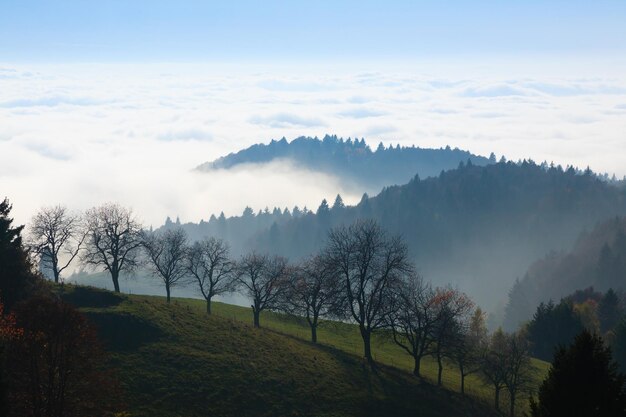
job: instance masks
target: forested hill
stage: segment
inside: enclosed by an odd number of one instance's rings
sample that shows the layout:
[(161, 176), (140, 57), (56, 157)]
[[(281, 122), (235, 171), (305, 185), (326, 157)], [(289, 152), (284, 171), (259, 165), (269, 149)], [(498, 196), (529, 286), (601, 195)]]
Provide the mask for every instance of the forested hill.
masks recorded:
[(591, 287), (604, 293), (610, 288), (622, 291), (626, 290), (626, 217), (616, 217), (599, 224), (592, 230), (581, 233), (572, 251), (552, 252), (532, 265), (522, 279), (515, 282), (509, 294), (509, 301), (506, 308), (505, 325), (508, 329), (515, 329), (521, 322), (531, 319), (536, 307), (542, 302), (546, 303), (551, 299), (556, 301), (576, 291)]
[(365, 195), (355, 207), (345, 207), (340, 200), (330, 205), (325, 202), (314, 212), (279, 210), (260, 212), (257, 216), (249, 209), (241, 216), (228, 219), (222, 216), (200, 224), (183, 225), (193, 238), (209, 235), (224, 237), (231, 245), (235, 256), (252, 249), (279, 253), (293, 259), (310, 254), (321, 246), (330, 227), (362, 217), (376, 218), (388, 231), (404, 235), (421, 272), (426, 278), (440, 284), (452, 283), (471, 294), (480, 305), (493, 309), (499, 301), (504, 304), (508, 292), (517, 277), (522, 277), (531, 263), (553, 250), (569, 249), (581, 231), (611, 217), (626, 214), (626, 193), (623, 187), (602, 181), (589, 171), (582, 173), (572, 168), (550, 167), (526, 161), (522, 163), (499, 163), (480, 167), (470, 163), (428, 179), (413, 178), (408, 184), (385, 188), (378, 196), (370, 198)]
[(298, 165), (308, 169), (334, 175), (358, 187), (360, 191), (377, 190), (387, 185), (405, 183), (417, 174), (423, 178), (438, 175), (441, 171), (456, 168), (460, 162), (470, 160), (477, 165), (485, 165), (496, 160), (494, 155), (490, 159), (457, 149), (446, 148), (438, 149), (427, 149), (416, 147), (385, 147), (381, 144), (373, 152), (363, 139), (345, 139), (327, 135), (321, 140), (317, 138), (301, 137), (289, 142), (284, 138), (278, 141), (273, 140), (268, 144), (257, 144), (245, 149), (199, 166), (198, 170), (207, 171), (218, 169), (230, 169), (241, 164), (262, 163), (287, 159)]

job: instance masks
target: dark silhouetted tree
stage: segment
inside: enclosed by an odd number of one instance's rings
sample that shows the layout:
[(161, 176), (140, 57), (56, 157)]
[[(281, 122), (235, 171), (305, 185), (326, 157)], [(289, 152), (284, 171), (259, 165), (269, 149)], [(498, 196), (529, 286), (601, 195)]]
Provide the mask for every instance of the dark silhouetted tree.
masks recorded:
[(343, 282), (345, 307), (346, 316), (352, 319), (357, 323), (364, 345), (364, 356), (370, 364), (374, 363), (371, 351), (371, 337), (373, 332), (384, 327), (394, 305), (391, 301), (394, 292), (406, 276), (412, 272), (413, 267), (408, 259), (407, 246), (400, 237), (391, 237), (373, 220), (360, 220), (347, 227), (341, 226), (334, 229), (329, 233), (328, 242), (323, 255), (333, 266)]
[(420, 377), (421, 362), (422, 358), (432, 353), (432, 348), (434, 343), (433, 334), (434, 327), (439, 317), (438, 313), (436, 293), (429, 284), (425, 283), (422, 278), (416, 276), (410, 278), (400, 285), (394, 295), (393, 300), (395, 306), (391, 309), (387, 318), (387, 326), (391, 329), (394, 342), (412, 357), (414, 362), (413, 375)]
[(132, 272), (138, 265), (138, 258), (142, 244), (141, 235), (141, 225), (135, 218), (131, 210), (114, 203), (109, 203), (93, 208), (87, 211), (85, 217), (87, 232), (83, 251), (81, 258), (84, 264), (102, 269), (108, 272), (111, 276), (115, 292), (120, 292), (119, 277), (122, 272)]
[(553, 362), (547, 377), (540, 386), (538, 394), (538, 403), (531, 399), (531, 416), (536, 417), (622, 417), (626, 415), (626, 396), (624, 375), (618, 372), (618, 365), (613, 361), (610, 349), (604, 346), (601, 337), (591, 334), (585, 330), (575, 338), (574, 342), (568, 347), (562, 347), (555, 353)]
[(229, 245), (222, 240), (211, 237), (194, 243), (187, 251), (186, 256), (186, 267), (187, 271), (199, 290), (206, 302), (206, 308), (207, 314), (211, 315), (211, 302), (213, 297), (232, 291), (235, 265), (229, 258)]
[(533, 381), (533, 374), (534, 370), (530, 360), (530, 346), (528, 341), (524, 332), (517, 332), (507, 336), (505, 356), (506, 370), (504, 374), (504, 384), (509, 394), (510, 416), (515, 417), (515, 407), (518, 396), (531, 390)]
[(338, 295), (341, 291), (339, 279), (334, 268), (321, 256), (317, 255), (305, 261), (297, 267), (292, 269), (291, 276), (287, 283), (287, 287), (283, 295), (284, 299), (285, 310), (293, 314), (304, 316), (311, 329), (311, 341), (317, 344), (317, 330), (320, 318), (327, 316), (333, 313), (337, 305)]
[(444, 363), (444, 359), (451, 356), (454, 352), (455, 340), (458, 336), (460, 324), (466, 317), (473, 307), (473, 302), (463, 293), (451, 288), (441, 288), (436, 291), (436, 297), (437, 319), (433, 328), (434, 349), (433, 355), (437, 361), (438, 367), (437, 385), (441, 386)]
[(60, 279), (60, 275), (71, 263), (76, 257), (86, 236), (79, 215), (70, 213), (66, 207), (58, 205), (57, 206), (41, 208), (31, 221), (29, 229), (30, 239), (30, 245), (39, 256), (42, 266), (51, 270), (56, 284)]
[(260, 327), (260, 313), (265, 310), (278, 308), (284, 292), (287, 287), (285, 282), (288, 276), (288, 266), (285, 258), (254, 253), (251, 253), (243, 256), (236, 266), (236, 281), (238, 285), (243, 288), (245, 293), (254, 302), (251, 306), (253, 313), (253, 323), (256, 328)]
[(483, 356), (480, 375), (484, 381), (493, 387), (494, 391), (494, 405), (496, 410), (500, 411), (500, 396), (502, 389), (506, 387), (507, 357), (506, 358), (507, 344), (507, 336), (500, 328), (492, 334)]
[(32, 265), (29, 259), (28, 253), (23, 246), (21, 233), (24, 226), (13, 226), (13, 219), (9, 217), (12, 208), (7, 199), (3, 199), (0, 203), (0, 298), (4, 303), (5, 306), (9, 311), (16, 302), (27, 297), (35, 288), (37, 277), (32, 271)]
[(488, 341), (485, 315), (479, 307), (465, 320), (459, 320), (454, 333), (454, 337), (449, 356), (458, 367), (461, 381), (461, 393), (465, 395), (465, 381), (466, 377), (479, 371), (482, 364), (482, 360)]
[(154, 276), (158, 277), (163, 282), (166, 292), (166, 298), (168, 305), (170, 301), (171, 290), (175, 287), (184, 283), (184, 279), (188, 271), (187, 264), (187, 234), (180, 228), (178, 227), (173, 229), (169, 229), (161, 232), (145, 233), (142, 240), (142, 244), (145, 250), (148, 260), (148, 267)]

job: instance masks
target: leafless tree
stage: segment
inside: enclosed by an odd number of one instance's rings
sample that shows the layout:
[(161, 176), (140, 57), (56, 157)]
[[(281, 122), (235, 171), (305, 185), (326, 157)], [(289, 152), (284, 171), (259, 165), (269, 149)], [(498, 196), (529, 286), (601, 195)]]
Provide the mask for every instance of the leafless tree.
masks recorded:
[(115, 292), (120, 292), (119, 283), (120, 272), (132, 272), (138, 265), (138, 257), (141, 244), (141, 225), (135, 218), (131, 210), (114, 203), (108, 203), (101, 206), (93, 208), (87, 211), (85, 216), (87, 236), (85, 240), (84, 249), (81, 258), (85, 265), (97, 267), (101, 267), (110, 273), (114, 286)]
[(233, 290), (233, 280), (235, 267), (235, 263), (229, 259), (229, 247), (227, 243), (222, 240), (211, 237), (194, 243), (187, 251), (186, 267), (188, 274), (199, 290), (206, 301), (206, 306), (207, 314), (211, 315), (211, 300), (215, 296), (229, 292)]
[(59, 282), (61, 273), (65, 270), (78, 255), (86, 235), (82, 226), (80, 216), (69, 212), (66, 207), (58, 205), (51, 207), (44, 207), (32, 218), (29, 232), (30, 238), (30, 245), (35, 253), (39, 256), (43, 267), (51, 269), (55, 282)]
[(337, 294), (340, 290), (340, 280), (334, 268), (321, 256), (317, 255), (305, 261), (299, 266), (293, 269), (284, 294), (285, 310), (293, 314), (304, 316), (311, 329), (311, 341), (317, 344), (317, 330), (320, 318), (332, 313), (336, 307)]
[(357, 323), (364, 345), (364, 356), (370, 364), (374, 363), (371, 351), (371, 338), (374, 331), (384, 327), (394, 305), (392, 301), (393, 291), (413, 268), (408, 259), (408, 253), (406, 245), (400, 237), (391, 237), (373, 220), (360, 220), (347, 227), (341, 226), (331, 230), (324, 256), (336, 270), (342, 281), (346, 315)]
[(388, 317), (388, 326), (391, 330), (394, 342), (409, 354), (414, 359), (414, 367), (413, 374), (419, 377), (422, 358), (432, 353), (434, 327), (438, 318), (436, 293), (429, 284), (425, 283), (420, 277), (415, 276), (408, 280), (405, 284), (401, 286), (395, 295), (393, 302), (397, 304)]
[(459, 320), (454, 333), (453, 344), (450, 357), (458, 366), (461, 379), (461, 393), (465, 394), (465, 377), (481, 370), (483, 354), (486, 348), (487, 340), (487, 331), (485, 323), (485, 316), (482, 310), (478, 307), (470, 317), (466, 320)]
[(148, 260), (147, 264), (153, 275), (161, 279), (165, 287), (167, 300), (168, 305), (170, 302), (171, 289), (182, 283), (183, 283), (188, 270), (186, 263), (187, 257), (187, 235), (181, 227), (158, 232), (144, 233), (142, 241)]
[(437, 319), (433, 330), (434, 344), (435, 348), (433, 354), (437, 361), (438, 365), (438, 376), (437, 382), (440, 387), (442, 383), (443, 364), (444, 359), (452, 355), (456, 334), (460, 326), (459, 322), (473, 309), (473, 302), (463, 293), (451, 288), (441, 288), (436, 290), (435, 301), (436, 299)]
[(494, 405), (496, 410), (500, 411), (500, 395), (501, 391), (505, 386), (507, 367), (507, 336), (500, 328), (492, 334), (487, 348), (482, 359), (482, 363), (480, 375), (486, 382), (493, 386), (494, 390)]
[(530, 360), (530, 346), (525, 334), (521, 331), (507, 336), (506, 357), (506, 370), (504, 380), (504, 384), (509, 394), (510, 406), (510, 416), (514, 417), (516, 401), (518, 394), (528, 392), (533, 381), (533, 367)]
[(252, 300), (253, 322), (255, 327), (260, 327), (260, 313), (265, 310), (279, 307), (281, 298), (286, 288), (285, 282), (288, 275), (288, 265), (286, 259), (278, 256), (261, 255), (256, 253), (251, 253), (243, 256), (237, 265), (236, 271), (236, 281), (238, 285), (243, 288), (247, 296)]

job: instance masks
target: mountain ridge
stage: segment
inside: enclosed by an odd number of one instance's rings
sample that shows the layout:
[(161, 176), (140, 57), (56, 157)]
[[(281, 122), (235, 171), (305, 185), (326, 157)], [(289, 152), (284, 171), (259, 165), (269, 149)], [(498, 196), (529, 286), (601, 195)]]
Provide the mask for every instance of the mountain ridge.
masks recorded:
[(388, 185), (405, 183), (416, 175), (424, 178), (439, 175), (440, 171), (456, 168), (460, 162), (470, 161), (476, 165), (485, 165), (496, 162), (494, 153), (488, 158), (455, 148), (448, 147), (436, 149), (413, 147), (390, 146), (386, 148), (381, 142), (373, 152), (363, 139), (345, 139), (327, 135), (321, 139), (302, 136), (294, 139), (290, 142), (285, 138), (271, 141), (267, 144), (260, 143), (200, 165), (195, 170), (206, 172), (223, 169), (228, 170), (244, 164), (261, 164), (283, 159), (291, 160), (296, 164), (311, 170), (331, 174), (351, 183), (362, 192), (371, 192)]

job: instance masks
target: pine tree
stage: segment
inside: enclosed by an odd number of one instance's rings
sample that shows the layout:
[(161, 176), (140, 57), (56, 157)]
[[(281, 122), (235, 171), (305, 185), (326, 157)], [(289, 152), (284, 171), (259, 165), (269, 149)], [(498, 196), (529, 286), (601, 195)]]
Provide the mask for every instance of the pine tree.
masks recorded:
[(610, 349), (604, 346), (601, 338), (585, 330), (575, 338), (574, 343), (567, 348), (561, 347), (555, 354), (552, 366), (547, 377), (540, 386), (538, 396), (538, 403), (531, 399), (531, 416), (536, 417), (621, 417), (626, 416), (626, 403), (625, 376), (618, 371), (618, 366), (613, 360)]
[(0, 298), (8, 311), (18, 301), (25, 298), (34, 288), (36, 281), (36, 277), (32, 271), (32, 266), (28, 258), (28, 254), (23, 246), (21, 232), (25, 226), (13, 226), (13, 219), (9, 217), (12, 207), (6, 198), (0, 204)]

